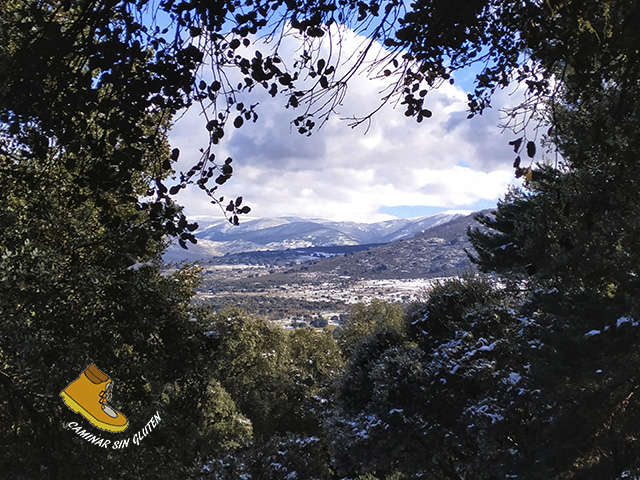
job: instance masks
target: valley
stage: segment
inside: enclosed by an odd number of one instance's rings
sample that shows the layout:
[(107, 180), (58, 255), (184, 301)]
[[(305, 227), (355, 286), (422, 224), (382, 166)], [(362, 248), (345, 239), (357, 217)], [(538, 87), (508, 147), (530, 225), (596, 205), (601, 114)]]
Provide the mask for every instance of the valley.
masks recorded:
[[(423, 299), (428, 288), (439, 278), (421, 279), (366, 279), (354, 278), (345, 275), (299, 270), (291, 272), (291, 267), (236, 265), (217, 265), (203, 270), (203, 282), (195, 298), (195, 302), (202, 305), (210, 304), (220, 308), (238, 306), (254, 314), (262, 315), (284, 327), (317, 317), (325, 318), (329, 322), (337, 323), (341, 316), (345, 314), (351, 304), (362, 302), (367, 303), (376, 298), (391, 302), (409, 302)], [(297, 268), (304, 269), (305, 265), (301, 263)]]
[[(351, 305), (360, 302), (367, 303), (376, 298), (391, 302), (407, 303), (423, 299), (431, 285), (447, 277), (458, 276), (473, 269), (466, 252), (471, 247), (465, 232), (476, 224), (473, 215), (454, 214), (446, 217), (417, 219), (418, 227), (412, 232), (411, 222), (401, 221), (400, 228), (406, 233), (395, 240), (387, 242), (379, 241), (395, 236), (388, 228), (382, 230), (387, 236), (377, 236), (369, 233), (380, 226), (371, 226), (366, 239), (377, 243), (336, 244), (335, 238), (345, 238), (332, 224), (328, 230), (338, 232), (333, 241), (328, 241), (327, 223), (310, 225), (306, 220), (302, 229), (289, 222), (285, 230), (291, 244), (303, 243), (294, 233), (301, 231), (308, 237), (310, 231), (320, 232), (317, 225), (321, 225), (323, 240), (329, 243), (317, 245), (308, 238), (309, 245), (290, 249), (254, 249), (258, 238), (273, 245), (273, 221), (263, 223), (267, 227), (251, 230), (246, 226), (244, 237), (236, 230), (228, 241), (219, 231), (214, 238), (228, 251), (238, 248), (239, 242), (254, 244), (253, 249), (221, 255), (203, 255), (202, 251), (170, 249), (168, 257), (174, 265), (193, 260), (193, 251), (203, 256), (195, 261), (202, 267), (202, 282), (193, 301), (200, 305), (213, 305), (217, 308), (238, 306), (253, 314), (262, 315), (286, 328), (339, 322)], [(201, 237), (211, 233), (211, 227), (198, 234), (200, 248)], [(183, 254), (182, 261), (176, 258)]]

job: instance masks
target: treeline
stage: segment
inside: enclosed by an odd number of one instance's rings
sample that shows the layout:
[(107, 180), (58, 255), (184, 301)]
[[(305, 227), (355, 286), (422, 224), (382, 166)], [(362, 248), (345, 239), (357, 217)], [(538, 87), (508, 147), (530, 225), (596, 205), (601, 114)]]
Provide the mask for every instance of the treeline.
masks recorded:
[[(24, 406), (24, 399), (4, 396), (3, 423), (13, 426), (13, 433), (3, 439), (3, 469), (14, 478), (71, 478), (91, 470), (115, 479), (109, 469), (118, 470), (117, 478), (162, 478), (380, 480), (385, 479), (452, 478), (632, 478), (640, 473), (637, 435), (640, 413), (633, 400), (640, 322), (629, 316), (608, 318), (602, 305), (587, 302), (575, 307), (577, 317), (544, 308), (541, 298), (556, 292), (508, 288), (489, 277), (473, 276), (447, 280), (433, 288), (424, 302), (403, 305), (376, 300), (352, 306), (342, 327), (333, 332), (302, 328), (286, 332), (264, 319), (237, 308), (192, 307), (181, 328), (156, 334), (148, 347), (118, 349), (115, 363), (109, 366), (117, 384), (114, 404), (129, 415), (134, 429), (150, 411), (160, 411), (163, 422), (140, 448), (104, 453), (68, 431), (63, 423), (78, 419), (53, 397), (65, 380), (58, 380), (42, 394), (43, 402), (55, 402), (56, 421), (48, 428)], [(80, 372), (60, 371), (55, 377), (70, 378)], [(578, 319), (599, 318), (598, 327)], [(93, 352), (103, 365), (105, 352)], [(140, 285), (149, 289), (149, 278)]]
[(316, 315), (326, 311), (337, 312), (345, 312), (348, 306), (342, 301), (310, 301), (303, 298), (287, 297), (282, 297), (271, 295), (254, 295), (256, 294), (238, 295), (221, 294), (215, 296), (213, 299), (209, 298), (194, 299), (194, 303), (201, 306), (208, 305), (217, 310), (233, 307), (238, 307), (251, 314), (264, 316), (268, 319), (275, 320), (296, 316), (307, 316), (312, 314)]
[(566, 327), (567, 317), (541, 311), (534, 295), (526, 299), (483, 276), (446, 281), (432, 290), (426, 302), (403, 306), (378, 301), (355, 305), (334, 338), (326, 332), (299, 329), (289, 336), (260, 320), (236, 310), (205, 315), (201, 321), (216, 334), (209, 333), (216, 356), (215, 374), (237, 408), (253, 425), (253, 436), (236, 439), (233, 449), (207, 458), (199, 475), (205, 478), (297, 479), (530, 478), (632, 478), (639, 473), (637, 431), (640, 416), (631, 399), (635, 390), (624, 383), (629, 371), (629, 345), (638, 340), (639, 323), (628, 316), (602, 323), (599, 331)]

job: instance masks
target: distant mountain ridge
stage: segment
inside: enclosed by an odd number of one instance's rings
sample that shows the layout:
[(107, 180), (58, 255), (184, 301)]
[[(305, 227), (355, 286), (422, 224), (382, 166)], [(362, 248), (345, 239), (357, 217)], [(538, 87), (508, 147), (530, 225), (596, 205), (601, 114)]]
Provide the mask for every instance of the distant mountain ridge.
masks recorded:
[(467, 234), (468, 228), (477, 228), (481, 226), (472, 215), (460, 215), (447, 222), (438, 224), (412, 236), (344, 255), (312, 261), (309, 266), (299, 267), (309, 272), (318, 272), (338, 274), (361, 279), (433, 278), (460, 275), (467, 271), (472, 271), (476, 268), (471, 263), (466, 252), (473, 249)]
[(201, 222), (206, 227), (194, 233), (199, 243), (191, 246), (186, 251), (175, 245), (170, 246), (164, 256), (166, 261), (190, 261), (244, 252), (265, 251), (276, 251), (300, 248), (379, 244), (384, 244), (407, 238), (473, 213), (469, 211), (446, 211), (437, 214), (415, 218), (391, 220), (373, 223), (340, 222), (318, 219), (304, 219), (296, 217), (285, 217), (251, 220), (234, 227), (225, 220)]

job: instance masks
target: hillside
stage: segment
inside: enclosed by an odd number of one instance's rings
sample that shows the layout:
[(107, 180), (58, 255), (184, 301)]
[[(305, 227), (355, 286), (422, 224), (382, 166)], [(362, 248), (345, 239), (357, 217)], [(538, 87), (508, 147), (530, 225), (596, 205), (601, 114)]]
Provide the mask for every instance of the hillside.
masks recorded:
[(216, 257), (245, 252), (276, 251), (299, 249), (312, 249), (320, 247), (357, 246), (388, 243), (424, 232), (472, 213), (467, 211), (450, 211), (428, 216), (409, 219), (399, 219), (374, 223), (336, 222), (325, 220), (291, 217), (251, 220), (236, 227), (223, 220), (201, 222), (207, 227), (195, 233), (198, 243), (185, 250), (175, 245), (170, 246), (164, 256), (166, 262), (206, 260)]
[(334, 273), (354, 278), (385, 279), (431, 278), (458, 275), (472, 267), (465, 252), (471, 245), (466, 234), (468, 228), (475, 225), (474, 215), (459, 216), (448, 222), (435, 226), (413, 236), (382, 245), (372, 247), (368, 249), (330, 258), (314, 260), (307, 266), (300, 267), (310, 272)]

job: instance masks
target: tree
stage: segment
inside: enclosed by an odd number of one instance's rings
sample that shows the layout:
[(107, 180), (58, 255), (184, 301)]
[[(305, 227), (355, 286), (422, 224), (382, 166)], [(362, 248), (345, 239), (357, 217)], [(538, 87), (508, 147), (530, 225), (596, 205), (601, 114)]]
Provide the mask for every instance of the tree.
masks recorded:
[[(0, 104), (1, 231), (0, 236), (0, 384), (3, 452), (0, 461), (5, 474), (18, 478), (66, 478), (84, 475), (110, 476), (115, 468), (120, 476), (185, 478), (205, 456), (247, 440), (250, 432), (209, 373), (202, 353), (205, 336), (196, 323), (190, 321), (190, 300), (198, 280), (198, 270), (187, 267), (167, 277), (160, 272), (165, 233), (188, 234), (189, 228), (177, 205), (166, 196), (154, 202), (143, 201), (151, 184), (159, 185), (171, 172), (167, 160), (173, 157), (165, 137), (169, 119), (159, 110), (140, 108), (130, 96), (102, 87), (85, 63), (68, 64), (59, 56), (72, 35), (85, 35), (73, 29), (73, 18), (84, 10), (63, 5), (26, 2), (6, 2), (1, 5), (2, 74), (8, 80)], [(130, 420), (129, 440), (159, 411), (162, 427), (146, 438), (142, 449), (108, 450), (96, 460), (95, 447), (75, 435), (66, 425), (77, 418), (61, 401), (59, 392), (93, 362), (114, 378), (114, 401)], [(61, 63), (44, 68), (42, 63), (18, 66), (20, 55), (35, 54), (32, 58)], [(60, 36), (58, 45), (48, 44), (49, 35)], [(130, 58), (129, 66), (135, 71), (140, 58)], [(34, 68), (34, 77), (27, 76), (24, 69)], [(115, 62), (111, 74), (122, 64)]]
[(313, 436), (321, 433), (321, 421), (326, 403), (327, 385), (338, 375), (342, 372), (343, 362), (343, 357), (338, 344), (328, 330), (318, 332), (311, 329), (297, 329), (288, 335), (288, 344), (291, 362), (291, 370), (293, 382), (290, 388), (292, 392), (288, 415), (292, 417), (289, 426), (289, 431)]
[[(495, 90), (514, 82), (526, 84), (530, 98), (512, 114), (516, 130), (522, 117), (535, 119), (541, 100), (554, 102), (555, 92), (570, 86), (571, 92), (591, 91), (610, 81), (623, 90), (634, 80), (633, 19), (639, 15), (636, 8), (626, 2), (467, 2), (462, 9), (457, 3), (426, 0), (417, 2), (409, 9), (401, 2), (251, 2), (225, 2), (211, 6), (207, 2), (179, 0), (154, 2), (127, 0), (105, 0), (75, 4), (50, 0), (36, 3), (17, 1), (3, 5), (3, 19), (0, 81), (3, 85), (0, 118), (11, 141), (37, 147), (32, 153), (37, 156), (48, 145), (100, 159), (78, 178), (78, 183), (117, 189), (124, 201), (150, 209), (160, 229), (179, 236), (182, 244), (193, 239), (193, 228), (180, 213), (168, 207), (169, 197), (194, 182), (218, 204), (224, 206), (216, 190), (232, 176), (231, 159), (217, 159), (214, 150), (229, 123), (239, 128), (247, 121), (257, 121), (257, 106), (249, 101), (251, 90), (264, 88), (272, 95), (284, 94), (288, 107), (304, 107), (294, 121), (301, 133), (309, 133), (340, 101), (350, 77), (363, 65), (374, 41), (382, 42), (388, 50), (373, 63), (372, 74), (390, 78), (390, 88), (382, 103), (398, 98), (408, 114), (419, 121), (432, 115), (425, 103), (429, 89), (452, 79), (452, 73), (473, 64), (483, 66), (469, 98), (470, 115), (483, 112)], [(144, 168), (142, 158), (155, 143), (157, 127), (165, 124), (177, 110), (198, 103), (211, 106), (204, 115), (211, 140), (191, 169), (179, 174), (171, 190), (158, 178), (152, 178), (149, 192), (152, 202), (131, 198), (133, 177)], [(321, 42), (339, 42), (339, 29), (346, 26), (369, 36), (360, 54), (345, 74), (339, 67), (339, 56), (324, 55)], [(291, 69), (278, 54), (278, 40), (264, 46), (253, 38), (260, 31), (271, 32), (280, 40), (287, 30), (285, 26), (300, 34), (306, 47)], [(224, 207), (234, 224), (248, 208), (239, 197)], [(161, 160), (168, 170), (180, 152), (174, 151)], [(94, 125), (100, 127), (91, 138), (75, 133)], [(236, 85), (225, 72), (236, 69), (243, 79)], [(210, 58), (213, 71), (206, 76), (201, 69)], [(532, 142), (518, 142), (530, 152)]]
[(452, 280), (431, 290), (427, 301), (403, 319), (404, 329), (375, 329), (362, 339), (346, 365), (344, 374), (338, 378), (326, 424), (338, 475), (350, 477), (368, 474), (381, 478), (472, 478), (500, 478), (514, 473), (520, 455), (516, 428), (532, 420), (520, 410), (535, 394), (529, 384), (522, 352), (528, 332), (514, 315), (511, 300), (482, 279), (468, 278), (463, 280)]
[(319, 332), (309, 329), (299, 329), (288, 333), (264, 320), (237, 309), (223, 309), (217, 313), (201, 310), (198, 315), (207, 330), (205, 334), (211, 341), (210, 360), (216, 378), (240, 411), (251, 424), (254, 435), (252, 439), (227, 451), (210, 457), (203, 470), (207, 478), (291, 478), (330, 478), (330, 459), (326, 440), (321, 424), (324, 408), (327, 383), (341, 371), (342, 361), (338, 346), (328, 331)]
[(232, 451), (226, 456), (204, 466), (202, 478), (208, 478), (226, 480), (233, 480), (239, 478), (250, 480), (278, 480), (284, 478), (327, 480), (334, 478), (331, 467), (331, 462), (325, 442), (316, 436), (304, 436), (288, 434), (278, 435), (265, 439), (264, 443), (256, 443), (239, 451)]
[(285, 333), (272, 326), (265, 320), (256, 318), (239, 309), (226, 309), (214, 314), (205, 313), (201, 321), (207, 330), (213, 349), (211, 353), (210, 361), (214, 376), (229, 393), (241, 412), (247, 416), (252, 423), (254, 433), (259, 436), (267, 436), (284, 429), (281, 425), (288, 422), (288, 405), (287, 387), (290, 380), (288, 373), (288, 356)]
[(404, 328), (403, 321), (403, 311), (400, 305), (387, 302), (377, 299), (373, 299), (369, 305), (362, 303), (355, 304), (350, 309), (341, 329), (336, 335), (341, 348), (347, 358), (351, 357), (358, 347), (359, 343), (375, 331), (381, 330), (388, 331), (401, 330)]
[(313, 413), (321, 390), (327, 380), (340, 371), (342, 361), (338, 347), (329, 332), (318, 332), (308, 329), (301, 329), (288, 333), (264, 319), (248, 315), (245, 311), (232, 307), (215, 313), (205, 311), (198, 314), (211, 342), (210, 361), (213, 375), (227, 391), (239, 409), (252, 423), (255, 437), (266, 438), (278, 434), (290, 433), (313, 435), (318, 433), (318, 413)]
[[(233, 409), (220, 406), (224, 398), (211, 382), (203, 356), (197, 353), (203, 348), (204, 333), (190, 318), (189, 300), (197, 281), (197, 271), (187, 268), (168, 277), (161, 274), (158, 257), (153, 263), (119, 267), (108, 263), (129, 253), (122, 251), (130, 245), (110, 245), (109, 234), (100, 233), (96, 210), (87, 202), (81, 216), (72, 215), (63, 197), (38, 189), (25, 196), (5, 196), (3, 218), (0, 311), (2, 315), (0, 354), (2, 367), (0, 396), (2, 423), (2, 466), (7, 475), (26, 478), (66, 478), (81, 475), (110, 476), (114, 470), (131, 478), (157, 474), (167, 478), (182, 478), (200, 458), (247, 438)], [(114, 405), (125, 413), (131, 423), (125, 437), (131, 438), (158, 411), (162, 420), (161, 426), (146, 438), (140, 449), (108, 450), (96, 459), (95, 446), (82, 440), (66, 427), (69, 422), (83, 420), (65, 407), (58, 394), (92, 362), (114, 379)], [(206, 424), (209, 418), (216, 418), (215, 428)], [(38, 210), (44, 207), (47, 214), (43, 217)]]
[[(578, 46), (572, 61), (557, 62), (563, 80), (552, 103), (546, 106), (550, 128), (546, 140), (558, 153), (557, 162), (520, 167), (518, 158), (515, 166), (526, 181), (523, 189), (511, 192), (492, 214), (479, 218), (486, 229), (470, 232), (476, 252), (474, 259), (484, 269), (513, 277), (524, 290), (523, 300), (538, 317), (544, 354), (531, 360), (531, 372), (541, 387), (542, 401), (555, 410), (554, 420), (538, 425), (535, 442), (551, 447), (538, 449), (539, 462), (530, 461), (524, 470), (545, 478), (588, 477), (613, 478), (637, 474), (636, 439), (627, 429), (637, 425), (637, 403), (633, 400), (637, 382), (635, 375), (638, 340), (637, 324), (638, 216), (637, 134), (639, 102), (635, 53), (627, 50), (638, 36), (619, 15), (629, 7), (629, 15), (637, 15), (637, 6), (602, 2), (601, 15), (582, 27), (582, 31), (599, 32), (589, 45)], [(525, 140), (519, 139), (513, 146), (518, 151)], [(597, 45), (602, 52), (585, 53)], [(589, 67), (594, 73), (590, 79), (584, 74)]]
[[(531, 359), (531, 372), (542, 393), (540, 400), (554, 410), (554, 421), (538, 424), (534, 437), (525, 442), (550, 446), (537, 449), (538, 462), (530, 461), (524, 469), (534, 476), (557, 479), (570, 474), (582, 478), (618, 478), (626, 472), (636, 472), (638, 467), (633, 453), (637, 447), (634, 435), (628, 429), (637, 424), (637, 403), (633, 400), (637, 382), (633, 372), (637, 367), (638, 332), (636, 327), (638, 317), (636, 264), (638, 202), (635, 196), (637, 179), (625, 144), (634, 142), (619, 136), (620, 147), (606, 155), (597, 152), (591, 159), (567, 149), (564, 154), (568, 164), (576, 157), (577, 167), (560, 172), (544, 166), (535, 169), (526, 191), (513, 192), (500, 203), (494, 216), (483, 216), (480, 221), (488, 228), (486, 232), (477, 231), (470, 233), (477, 252), (475, 259), (483, 269), (513, 276), (523, 290), (523, 300), (536, 315), (540, 326), (538, 337), (544, 354)], [(593, 118), (594, 130), (580, 130), (583, 149), (600, 133), (595, 126), (602, 120)], [(558, 128), (568, 133), (570, 125), (559, 123)], [(592, 123), (583, 111), (583, 122)], [(595, 148), (604, 148), (598, 141)]]

